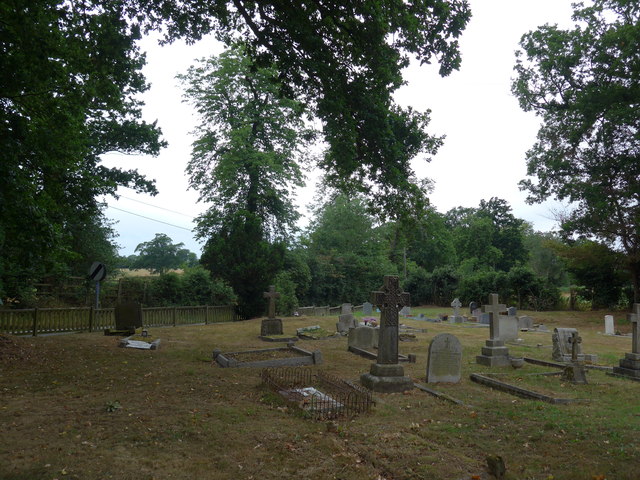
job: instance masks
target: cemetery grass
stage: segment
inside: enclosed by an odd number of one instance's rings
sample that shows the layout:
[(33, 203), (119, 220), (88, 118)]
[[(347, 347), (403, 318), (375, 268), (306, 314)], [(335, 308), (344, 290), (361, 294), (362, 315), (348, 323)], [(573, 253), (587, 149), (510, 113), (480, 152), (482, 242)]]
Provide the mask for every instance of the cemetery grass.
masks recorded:
[[(640, 384), (590, 370), (589, 385), (572, 385), (557, 377), (530, 375), (555, 369), (526, 364), (522, 369), (480, 367), (474, 361), (488, 335), (488, 329), (402, 320), (405, 324), (429, 331), (416, 334), (417, 342), (400, 342), (400, 353), (416, 353), (418, 362), (405, 365), (405, 373), (424, 385), (428, 343), (437, 333), (450, 332), (459, 338), (463, 346), (463, 379), (458, 385), (429, 385), (467, 404), (454, 405), (415, 389), (407, 394), (374, 395), (377, 402), (371, 413), (334, 421), (314, 421), (305, 418), (260, 385), (259, 369), (223, 369), (210, 362), (213, 348), (228, 352), (279, 347), (258, 339), (260, 319), (242, 322), (152, 329), (152, 334), (162, 339), (159, 351), (117, 348), (118, 338), (89, 333), (30, 338), (3, 337), (0, 347), (0, 478), (8, 480), (45, 479), (375, 479), (484, 479), (487, 455), (500, 455), (504, 459), (509, 479), (558, 480), (588, 479), (629, 480), (639, 478)], [(578, 327), (585, 352), (599, 354), (599, 363), (613, 366), (630, 348), (630, 337), (604, 337), (601, 312), (525, 312), (549, 327)], [(297, 345), (308, 350), (321, 349), (325, 363), (317, 368), (355, 382), (373, 362), (347, 352), (345, 336), (318, 341), (300, 340)], [(470, 382), (469, 373), (502, 373), (495, 378), (557, 397), (582, 399), (583, 403), (556, 405), (523, 399)], [(551, 333), (522, 332), (523, 345), (509, 347), (512, 355), (551, 360)], [(330, 331), (335, 328), (336, 317), (284, 318), (284, 332), (293, 334), (296, 328), (317, 324)]]

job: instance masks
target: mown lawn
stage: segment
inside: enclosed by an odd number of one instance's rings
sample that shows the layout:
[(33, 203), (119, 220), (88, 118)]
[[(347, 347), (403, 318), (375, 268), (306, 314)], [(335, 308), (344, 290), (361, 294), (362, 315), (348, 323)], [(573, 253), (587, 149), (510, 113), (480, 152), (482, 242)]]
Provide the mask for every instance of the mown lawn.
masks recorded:
[[(416, 364), (405, 364), (405, 373), (424, 384), (429, 340), (441, 332), (454, 333), (463, 345), (463, 379), (459, 384), (431, 386), (470, 406), (453, 405), (417, 390), (405, 394), (375, 395), (377, 404), (369, 414), (331, 422), (307, 420), (278, 401), (260, 385), (259, 369), (223, 369), (211, 363), (211, 350), (234, 351), (277, 346), (259, 340), (260, 319), (246, 322), (153, 329), (153, 335), (163, 340), (158, 351), (117, 348), (118, 339), (94, 333), (25, 338), (2, 337), (0, 351), (0, 478), (8, 480), (29, 479), (334, 479), (485, 479), (486, 455), (502, 455), (510, 479), (640, 479), (640, 383), (611, 377), (600, 371), (588, 371), (589, 385), (578, 386), (563, 382), (559, 377), (529, 375), (553, 370), (528, 364), (521, 369), (491, 369), (474, 364), (489, 329), (403, 320), (408, 325), (429, 330), (417, 334), (418, 342), (400, 342), (401, 353), (418, 355)], [(600, 364), (613, 366), (631, 347), (631, 338), (602, 336), (604, 312), (526, 312), (552, 329), (558, 326), (577, 327), (583, 339), (583, 351), (598, 354)], [(317, 368), (356, 382), (372, 362), (347, 352), (346, 337), (296, 342), (303, 348), (322, 351), (324, 364)], [(470, 382), (471, 372), (502, 373), (500, 379), (559, 397), (585, 399), (586, 403), (557, 405), (522, 399)], [(522, 332), (523, 345), (510, 346), (511, 354), (551, 360), (551, 333)], [(284, 318), (285, 333), (294, 334), (296, 328), (315, 324), (333, 332), (338, 317)], [(450, 313), (448, 308), (413, 309), (413, 313)], [(616, 315), (616, 329), (630, 331)]]

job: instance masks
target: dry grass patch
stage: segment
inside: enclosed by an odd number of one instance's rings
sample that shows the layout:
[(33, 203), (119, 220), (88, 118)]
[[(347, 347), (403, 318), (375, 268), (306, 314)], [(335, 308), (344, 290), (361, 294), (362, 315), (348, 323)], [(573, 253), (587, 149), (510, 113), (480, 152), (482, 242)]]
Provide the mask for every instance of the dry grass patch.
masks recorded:
[[(417, 353), (417, 364), (405, 364), (405, 373), (424, 383), (428, 343), (437, 333), (450, 332), (457, 336), (463, 345), (463, 379), (459, 385), (439, 385), (435, 388), (474, 407), (455, 406), (416, 390), (405, 394), (375, 395), (378, 403), (371, 413), (340, 421), (330, 429), (325, 422), (311, 421), (291, 410), (260, 385), (259, 369), (223, 369), (210, 362), (213, 348), (228, 352), (276, 347), (259, 339), (260, 319), (237, 323), (155, 329), (149, 332), (163, 340), (158, 351), (117, 348), (118, 338), (89, 334), (3, 339), (0, 343), (0, 479), (259, 479), (303, 478), (308, 479), (466, 479), (483, 474), (487, 454), (503, 456), (511, 479), (591, 479), (597, 474), (611, 480), (637, 480), (640, 469), (638, 438), (640, 434), (640, 383), (610, 377), (599, 371), (589, 371), (590, 385), (576, 386), (556, 378), (526, 374), (550, 370), (530, 364), (519, 370), (492, 369), (474, 364), (489, 329), (405, 320), (406, 324), (429, 331), (417, 334), (418, 342), (400, 342), (400, 353)], [(602, 315), (588, 312), (573, 314), (560, 313), (530, 314), (537, 320), (553, 326), (578, 326), (586, 353), (597, 353), (604, 364), (613, 365), (630, 349), (630, 339), (602, 336)], [(345, 336), (321, 341), (301, 340), (297, 345), (308, 350), (321, 349), (324, 359), (323, 370), (347, 380), (357, 381), (360, 374), (368, 371), (371, 361), (347, 352)], [(475, 384), (467, 376), (473, 372), (503, 372), (501, 379), (557, 396), (590, 399), (589, 404), (553, 405), (522, 399)], [(551, 360), (551, 334), (523, 332), (524, 345), (510, 346), (511, 354)], [(294, 334), (296, 328), (319, 324), (329, 332), (335, 329), (336, 317), (284, 319), (285, 334)], [(21, 355), (3, 355), (3, 346), (10, 343)]]

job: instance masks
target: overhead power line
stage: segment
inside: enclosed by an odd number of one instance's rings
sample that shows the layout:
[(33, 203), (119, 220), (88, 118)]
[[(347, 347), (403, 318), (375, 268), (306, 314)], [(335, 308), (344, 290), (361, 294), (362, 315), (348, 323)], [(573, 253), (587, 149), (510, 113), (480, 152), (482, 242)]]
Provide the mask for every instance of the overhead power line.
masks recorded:
[(193, 231), (192, 229), (176, 225), (166, 222), (149, 217), (132, 212), (116, 207), (109, 205), (108, 208), (110, 208), (126, 213), (143, 218), (156, 222), (164, 224), (177, 228), (185, 230), (192, 232)]
[(191, 219), (192, 220), (195, 218), (191, 216), (174, 210), (173, 210), (162, 207), (136, 199), (132, 198), (122, 195), (120, 195), (120, 197), (149, 206), (162, 210), (184, 216)]

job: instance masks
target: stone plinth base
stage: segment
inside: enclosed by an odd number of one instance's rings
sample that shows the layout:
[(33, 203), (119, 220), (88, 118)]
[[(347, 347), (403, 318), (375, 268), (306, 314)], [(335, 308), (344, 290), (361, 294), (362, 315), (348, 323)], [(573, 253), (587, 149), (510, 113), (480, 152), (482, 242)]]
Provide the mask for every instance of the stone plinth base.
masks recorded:
[(586, 378), (586, 370), (584, 364), (576, 363), (571, 365), (564, 367), (562, 378), (575, 384), (587, 384), (588, 382)]
[(487, 366), (507, 366), (511, 365), (508, 348), (504, 346), (504, 342), (501, 340), (486, 340), (486, 347), (482, 347), (482, 355), (476, 356), (476, 363)]
[(271, 318), (262, 320), (261, 327), (261, 331), (260, 335), (264, 337), (272, 335), (282, 335), (283, 333), (282, 320), (278, 318)]
[(613, 370), (614, 374), (623, 375), (635, 378), (640, 378), (640, 354), (634, 353), (626, 353), (624, 359), (619, 360), (619, 367), (614, 367)]
[(373, 364), (370, 369), (370, 373), (361, 375), (361, 382), (364, 387), (379, 393), (388, 393), (401, 392), (413, 389), (413, 382), (410, 377), (404, 375), (404, 370), (402, 366), (398, 364), (384, 365), (386, 364)]

